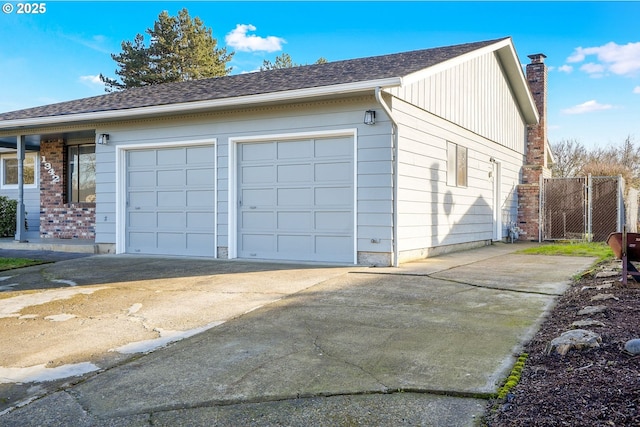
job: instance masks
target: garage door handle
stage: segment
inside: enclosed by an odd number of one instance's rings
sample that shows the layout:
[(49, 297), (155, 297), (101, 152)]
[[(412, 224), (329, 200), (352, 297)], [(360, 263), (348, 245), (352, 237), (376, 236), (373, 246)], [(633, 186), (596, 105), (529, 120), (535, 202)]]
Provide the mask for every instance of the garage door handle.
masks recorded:
[(249, 209), (257, 209), (257, 207), (255, 206), (250, 206)]

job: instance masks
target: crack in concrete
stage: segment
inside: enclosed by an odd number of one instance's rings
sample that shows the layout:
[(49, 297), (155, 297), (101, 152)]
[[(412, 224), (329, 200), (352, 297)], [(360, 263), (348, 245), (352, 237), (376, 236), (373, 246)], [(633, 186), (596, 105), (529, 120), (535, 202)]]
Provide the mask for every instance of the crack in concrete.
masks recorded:
[(399, 273), (377, 272), (352, 272), (352, 274), (388, 275), (393, 276), (424, 277), (462, 285), (476, 288), (508, 292), (526, 294), (549, 296), (562, 296), (563, 293), (544, 292), (527, 290), (521, 290), (510, 288), (491, 286), (484, 285), (467, 282), (444, 277), (439, 277), (435, 275), (453, 269), (449, 269), (442, 270), (432, 273)]
[(363, 373), (371, 378), (383, 388), (383, 390), (388, 390), (389, 388), (383, 381), (371, 372), (370, 372), (363, 367), (357, 364), (347, 360), (338, 357), (333, 355), (324, 348), (319, 342), (321, 336), (313, 334), (307, 323), (305, 321), (305, 328), (309, 336), (313, 338), (313, 345), (318, 351), (320, 356), (325, 356), (344, 364), (355, 368), (359, 370)]

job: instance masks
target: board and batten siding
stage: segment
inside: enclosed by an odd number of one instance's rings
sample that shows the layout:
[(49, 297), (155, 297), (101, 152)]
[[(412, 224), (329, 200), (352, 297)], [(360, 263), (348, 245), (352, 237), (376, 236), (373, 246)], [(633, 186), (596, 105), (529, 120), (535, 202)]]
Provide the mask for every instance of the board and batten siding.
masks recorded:
[(229, 203), (230, 197), (229, 178), (229, 140), (235, 138), (257, 138), (268, 140), (270, 135), (320, 134), (331, 131), (354, 130), (357, 136), (357, 251), (390, 253), (392, 249), (392, 179), (391, 175), (392, 149), (389, 121), (381, 117), (379, 126), (368, 126), (363, 124), (364, 111), (377, 108), (374, 96), (346, 99), (333, 102), (308, 103), (296, 105), (201, 114), (181, 117), (143, 120), (102, 125), (96, 129), (96, 133), (108, 133), (110, 137), (109, 144), (96, 147), (97, 165), (96, 183), (99, 196), (96, 208), (96, 242), (115, 243), (117, 234), (116, 209), (117, 200), (116, 187), (116, 146), (126, 146), (133, 149), (136, 145), (171, 144), (179, 145), (193, 141), (215, 141), (217, 157), (217, 181), (216, 230), (219, 255), (224, 258), (229, 244)]
[(526, 146), (526, 126), (496, 53), (491, 52), (464, 62), (403, 87), (390, 89), (389, 92), (395, 96), (484, 137), (516, 152), (524, 153)]
[[(517, 210), (517, 200), (514, 195), (524, 157), (522, 153), (483, 137), (450, 121), (424, 110), (401, 99), (393, 98), (392, 103), (394, 115), (399, 125), (398, 142), (398, 248), (400, 261), (421, 257), (431, 253), (429, 249), (492, 240), (494, 229), (494, 210), (498, 199), (503, 218), (501, 226), (504, 234), (507, 222)], [(468, 162), (468, 186), (460, 187), (447, 185), (447, 142), (452, 142), (467, 148)], [(494, 196), (493, 167), (492, 158), (501, 164), (500, 194)]]

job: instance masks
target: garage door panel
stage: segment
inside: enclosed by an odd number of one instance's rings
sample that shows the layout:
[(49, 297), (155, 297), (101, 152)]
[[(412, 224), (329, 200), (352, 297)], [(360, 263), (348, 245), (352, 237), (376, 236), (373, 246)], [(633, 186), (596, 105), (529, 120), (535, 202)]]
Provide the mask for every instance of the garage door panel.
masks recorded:
[(271, 165), (267, 165), (263, 166), (259, 166), (245, 167), (241, 168), (241, 177), (240, 182), (243, 184), (253, 184), (257, 183), (262, 184), (270, 183), (275, 181), (275, 168)]
[(241, 199), (243, 206), (247, 207), (256, 206), (270, 206), (275, 205), (275, 190), (272, 188), (260, 188), (258, 189), (243, 189), (241, 193)]
[(315, 158), (330, 157), (351, 157), (352, 155), (353, 147), (352, 140), (343, 138), (329, 138), (315, 141)]
[(164, 229), (184, 229), (186, 225), (185, 216), (184, 212), (157, 212), (157, 227)]
[(156, 166), (156, 156), (155, 151), (132, 151), (128, 153), (128, 167), (132, 168), (144, 166)]
[(214, 212), (208, 211), (206, 212), (186, 212), (186, 227), (189, 229), (193, 228), (197, 228), (210, 229), (210, 224), (214, 224), (215, 217)]
[(215, 158), (215, 150), (213, 146), (204, 146), (202, 147), (188, 147), (186, 150), (186, 163), (189, 165), (213, 165)]
[(271, 234), (253, 234), (247, 233), (242, 236), (242, 242), (243, 248), (250, 248), (249, 253), (264, 252), (271, 253), (276, 249), (275, 244), (275, 236)]
[(353, 229), (353, 216), (352, 212), (348, 211), (339, 212), (335, 211), (322, 211), (318, 212), (315, 212), (315, 228), (320, 231), (336, 231), (345, 232)]
[(186, 205), (188, 208), (195, 207), (213, 207), (214, 203), (214, 195), (212, 191), (208, 190), (188, 190), (186, 193)]
[(278, 252), (282, 254), (290, 253), (291, 254), (296, 254), (298, 257), (303, 255), (310, 256), (313, 252), (313, 236), (309, 235), (292, 235), (280, 234), (278, 237)]
[(312, 140), (278, 141), (238, 145), (238, 191), (239, 197), (238, 226), (238, 257), (341, 262), (352, 262), (354, 255), (354, 234), (353, 137)]
[(186, 153), (184, 148), (176, 148), (172, 149), (165, 149), (157, 150), (157, 166), (183, 165), (186, 163)]
[(213, 168), (208, 169), (192, 169), (186, 171), (186, 185), (191, 186), (205, 186), (212, 187), (214, 184), (215, 174)]
[(248, 230), (270, 231), (273, 230), (275, 225), (272, 212), (266, 212), (246, 211), (242, 213), (241, 219), (242, 217), (241, 226)]
[(254, 143), (241, 144), (241, 153), (243, 161), (248, 162), (254, 161), (258, 161), (273, 160), (275, 157), (275, 148), (273, 144)]
[(184, 233), (174, 232), (176, 233), (166, 232), (158, 232), (157, 237), (158, 241), (157, 244), (159, 248), (166, 247), (172, 247), (178, 249), (184, 250), (186, 247), (186, 238)]
[(157, 202), (156, 206), (161, 207), (173, 207), (177, 206), (184, 207), (185, 205), (185, 192), (181, 190), (177, 191), (157, 191)]
[(320, 187), (315, 189), (315, 202), (316, 206), (348, 206), (352, 204), (353, 200), (353, 189), (350, 187)]
[(154, 187), (156, 184), (156, 174), (152, 171), (130, 171), (128, 174), (128, 182), (136, 182), (136, 187)]
[(186, 236), (186, 247), (188, 255), (200, 255), (204, 253), (208, 253), (211, 249), (211, 245), (214, 240), (214, 233), (188, 233)]
[(309, 206), (313, 203), (313, 193), (311, 188), (278, 188), (277, 193), (277, 206), (298, 206), (300, 205)]
[(277, 158), (281, 160), (304, 158), (308, 158), (313, 156), (313, 140), (296, 140), (294, 141), (282, 141), (277, 143)]
[(162, 170), (157, 172), (157, 185), (163, 187), (169, 187), (173, 186), (180, 187), (184, 186), (185, 182), (183, 170)]
[(341, 181), (351, 182), (353, 178), (352, 166), (351, 163), (342, 162), (342, 163), (334, 162), (336, 163), (319, 163), (315, 165), (315, 180), (317, 183)]
[(157, 227), (156, 220), (156, 214), (153, 212), (140, 212), (134, 211), (136, 212), (130, 212), (128, 216), (128, 220), (131, 225), (135, 227)]
[(211, 146), (199, 146), (197, 147), (179, 147), (133, 150), (127, 151), (127, 208), (125, 238), (127, 252), (156, 254), (215, 256), (215, 211), (214, 200), (215, 172), (213, 166), (215, 149)]
[(277, 212), (277, 226), (278, 230), (289, 231), (293, 230), (298, 231), (305, 230), (309, 230), (313, 228), (312, 213), (308, 211), (296, 211), (292, 212), (282, 211)]
[(308, 182), (312, 181), (313, 177), (313, 170), (311, 164), (294, 164), (292, 165), (281, 165), (277, 167), (277, 182), (280, 183), (303, 182)]
[(128, 236), (131, 247), (140, 248), (135, 252), (139, 252), (146, 248), (156, 248), (156, 233), (152, 232), (129, 232)]
[(330, 261), (339, 261), (352, 256), (353, 241), (349, 237), (341, 236), (316, 236), (315, 247), (316, 253), (325, 260)]
[(128, 194), (128, 198), (130, 206), (136, 208), (156, 205), (156, 193), (152, 191), (130, 191)]

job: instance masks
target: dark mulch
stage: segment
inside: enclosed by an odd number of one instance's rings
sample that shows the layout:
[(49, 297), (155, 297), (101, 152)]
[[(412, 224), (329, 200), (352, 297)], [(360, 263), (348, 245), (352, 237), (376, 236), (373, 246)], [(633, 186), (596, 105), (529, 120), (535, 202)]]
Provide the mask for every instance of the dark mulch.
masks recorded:
[[(485, 422), (489, 427), (516, 426), (640, 426), (640, 356), (631, 357), (623, 351), (625, 343), (631, 339), (640, 338), (640, 285), (630, 279), (627, 288), (621, 286), (620, 276), (604, 278), (591, 274), (575, 282), (559, 300), (540, 330), (524, 350), (529, 355), (519, 383), (503, 401), (493, 401), (487, 411)], [(602, 321), (606, 326), (583, 327), (602, 336), (601, 347), (584, 350), (571, 350), (563, 356), (554, 352), (547, 354), (546, 349), (549, 343), (563, 332), (572, 329), (572, 322), (587, 318)], [(585, 306), (607, 305), (606, 312), (589, 316), (578, 316), (577, 312)], [(620, 269), (620, 261), (613, 261), (600, 267), (596, 272)], [(613, 294), (617, 299), (610, 299), (592, 302), (591, 298), (599, 294)], [(597, 290), (592, 287), (611, 284), (611, 288)]]

